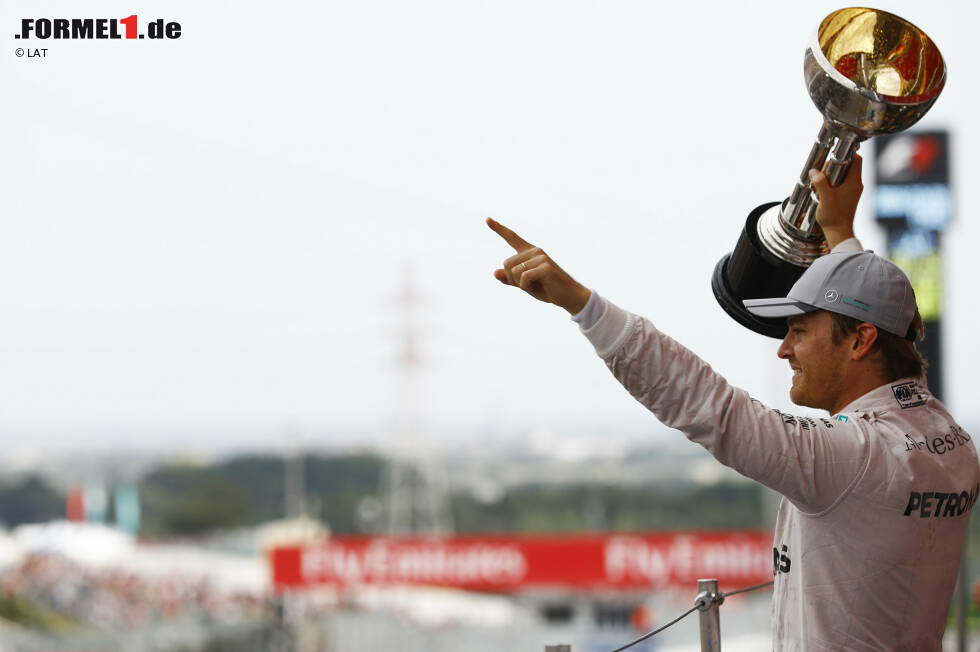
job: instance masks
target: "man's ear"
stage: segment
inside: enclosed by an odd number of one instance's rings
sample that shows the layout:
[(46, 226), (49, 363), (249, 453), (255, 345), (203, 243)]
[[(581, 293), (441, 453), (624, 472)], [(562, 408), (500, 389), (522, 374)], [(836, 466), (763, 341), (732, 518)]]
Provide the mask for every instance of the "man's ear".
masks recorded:
[(866, 358), (870, 351), (878, 336), (877, 328), (871, 324), (866, 322), (857, 325), (856, 336), (852, 343), (852, 359), (856, 361)]

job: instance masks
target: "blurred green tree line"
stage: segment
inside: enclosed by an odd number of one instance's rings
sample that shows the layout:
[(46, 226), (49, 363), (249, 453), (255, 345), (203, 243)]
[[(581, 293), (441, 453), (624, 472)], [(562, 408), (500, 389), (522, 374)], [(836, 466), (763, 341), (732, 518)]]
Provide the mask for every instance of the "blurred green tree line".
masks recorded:
[[(546, 532), (758, 528), (766, 527), (762, 489), (753, 483), (685, 484), (635, 486), (588, 483), (556, 484), (510, 487), (492, 500), (480, 499), (466, 491), (453, 491), (449, 498), (456, 532)], [(200, 535), (215, 531), (249, 526), (284, 517), (284, 462), (280, 456), (245, 456), (207, 466), (169, 463), (149, 470), (138, 483), (142, 513), (141, 535), (153, 537)], [(385, 461), (380, 457), (365, 454), (336, 456), (304, 455), (307, 513), (326, 522), (335, 534), (368, 533), (373, 526), (358, 517), (361, 502), (377, 499)], [(34, 475), (0, 485), (0, 519), (7, 527), (65, 517), (65, 495)]]

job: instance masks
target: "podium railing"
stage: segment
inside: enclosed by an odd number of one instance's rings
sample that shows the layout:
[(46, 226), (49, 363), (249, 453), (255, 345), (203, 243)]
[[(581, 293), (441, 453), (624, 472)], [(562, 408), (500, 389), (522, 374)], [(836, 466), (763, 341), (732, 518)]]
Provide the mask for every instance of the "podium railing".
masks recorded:
[[(702, 652), (720, 652), (721, 648), (719, 608), (727, 596), (753, 591), (773, 584), (772, 581), (738, 590), (725, 593), (718, 592), (718, 579), (698, 579), (698, 593), (695, 599), (693, 607), (670, 622), (610, 652), (621, 652), (650, 638), (667, 629), (695, 611), (699, 611), (701, 648)], [(545, 645), (545, 652), (572, 652), (571, 645), (565, 644)]]

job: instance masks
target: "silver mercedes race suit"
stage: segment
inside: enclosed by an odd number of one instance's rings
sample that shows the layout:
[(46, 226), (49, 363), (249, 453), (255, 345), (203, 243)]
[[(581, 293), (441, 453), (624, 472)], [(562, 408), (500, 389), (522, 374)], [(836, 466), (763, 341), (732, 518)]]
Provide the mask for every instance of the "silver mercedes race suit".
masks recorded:
[(829, 418), (798, 417), (764, 406), (714, 372), (706, 362), (655, 328), (652, 323), (606, 301), (600, 318), (583, 331), (615, 377), (666, 425), (677, 429), (709, 451), (718, 461), (782, 494), (774, 537), (773, 649), (778, 650), (888, 650), (918, 652), (940, 649), (970, 513), (980, 491), (980, 469), (973, 441), (919, 379), (907, 378), (874, 389)]

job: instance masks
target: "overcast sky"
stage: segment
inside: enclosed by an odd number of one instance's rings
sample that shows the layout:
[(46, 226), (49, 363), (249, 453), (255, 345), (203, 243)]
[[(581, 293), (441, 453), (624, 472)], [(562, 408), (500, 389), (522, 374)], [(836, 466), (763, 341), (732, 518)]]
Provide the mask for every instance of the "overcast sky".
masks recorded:
[[(484, 437), (551, 433), (663, 438), (664, 429), (615, 382), (564, 312), (497, 283), (490, 273), (511, 252), (483, 223), (491, 215), (550, 253), (571, 274), (624, 307), (646, 316), (707, 359), (716, 369), (770, 405), (788, 408), (789, 365), (775, 357), (777, 343), (739, 327), (716, 305), (708, 282), (716, 261), (733, 247), (748, 210), (788, 195), (821, 122), (801, 79), (804, 51), (822, 18), (840, 5), (828, 2), (423, 1), (419, 2), (5, 2), (0, 8), (3, 205), (0, 264), (0, 443), (8, 450), (243, 448), (294, 440), (313, 446), (390, 441), (399, 409), (399, 292), (410, 275), (422, 300), (413, 312), (424, 365), (415, 375), (415, 416), (436, 439), (474, 448)], [(899, 2), (886, 8), (916, 23), (938, 43), (950, 68), (947, 88), (920, 127), (951, 129), (957, 217), (946, 236), (947, 402), (967, 429), (980, 427), (975, 371), (980, 355), (974, 243), (980, 241), (978, 171), (976, 3)], [(121, 18), (131, 14), (181, 23), (179, 40), (14, 40), (23, 17)], [(880, 249), (883, 238), (869, 216), (872, 173), (867, 165), (859, 236)], [(16, 57), (17, 47), (47, 47), (46, 57)]]

